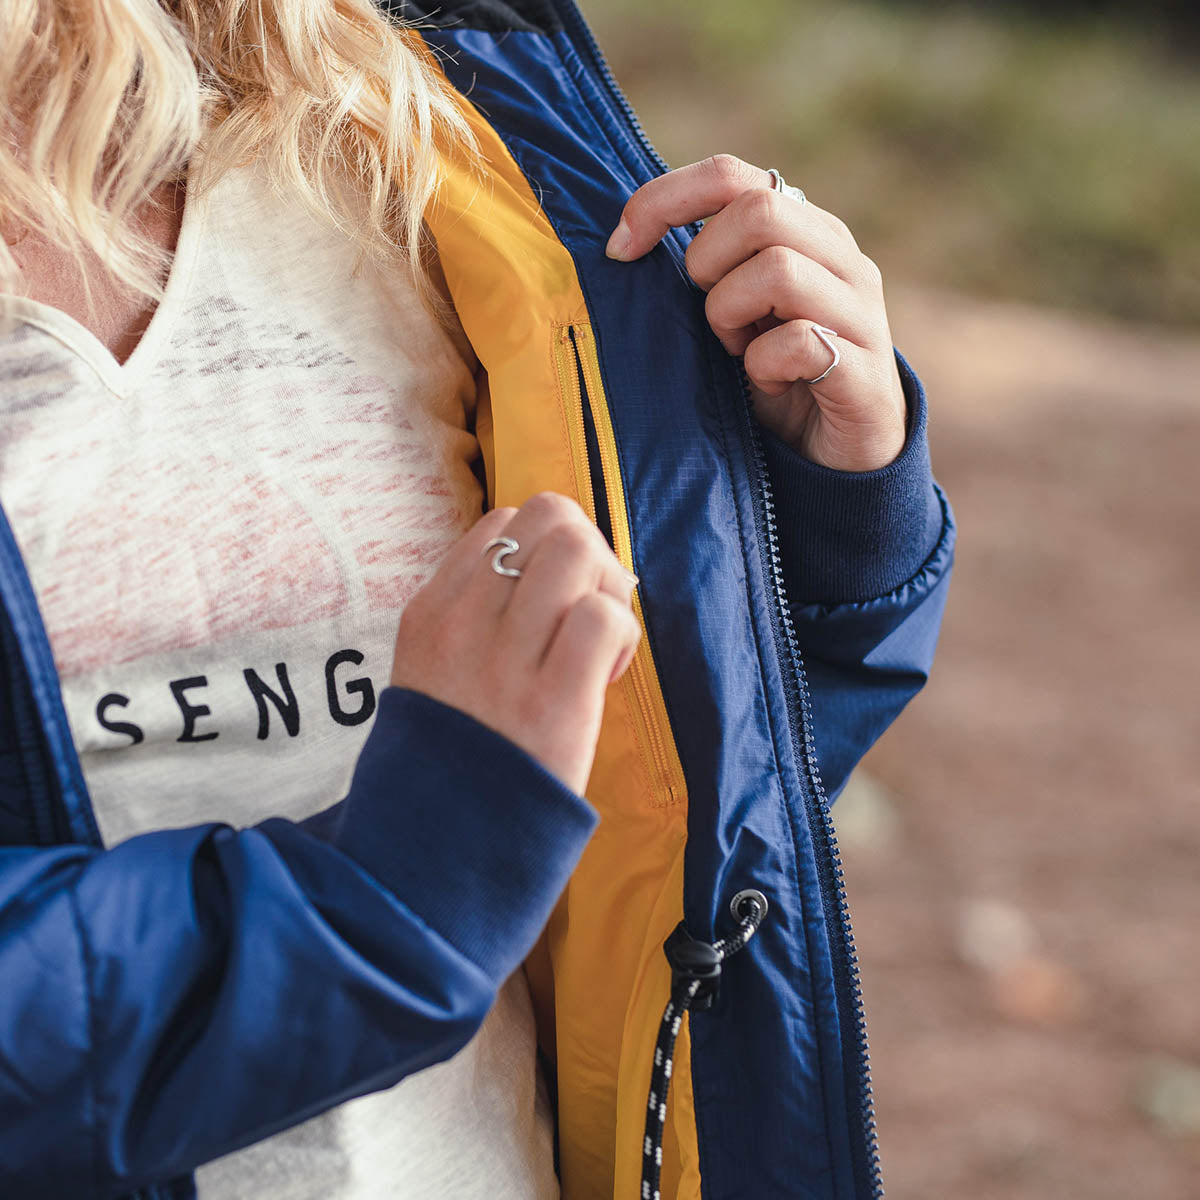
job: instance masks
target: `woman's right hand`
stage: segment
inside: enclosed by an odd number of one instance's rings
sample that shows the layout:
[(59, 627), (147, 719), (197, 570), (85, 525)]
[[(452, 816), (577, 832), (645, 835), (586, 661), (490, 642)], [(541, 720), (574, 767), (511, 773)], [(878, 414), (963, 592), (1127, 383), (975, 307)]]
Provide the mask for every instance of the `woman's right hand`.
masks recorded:
[[(635, 579), (622, 567), (601, 534), (575, 502), (557, 493), (540, 493), (518, 508), (490, 510), (452, 549), (433, 577), (410, 599), (401, 617), (391, 681), (459, 709), (516, 743), (575, 792), (583, 794), (592, 767), (607, 686), (621, 676), (631, 662), (640, 636), (640, 626), (630, 607)], [(513, 538), (521, 549), (505, 557), (503, 565), (521, 569), (521, 578), (504, 577), (491, 568), (494, 551), (482, 552), (489, 541), (500, 536)]]

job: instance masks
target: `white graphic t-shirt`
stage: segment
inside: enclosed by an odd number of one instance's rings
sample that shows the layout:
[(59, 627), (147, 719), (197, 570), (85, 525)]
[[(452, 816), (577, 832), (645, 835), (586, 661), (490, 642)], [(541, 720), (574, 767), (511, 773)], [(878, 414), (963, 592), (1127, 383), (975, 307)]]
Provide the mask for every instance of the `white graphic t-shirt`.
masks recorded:
[[(243, 827), (273, 815), (302, 819), (343, 796), (389, 671), (400, 609), (481, 513), (482, 492), (473, 470), (474, 359), (460, 331), (448, 333), (423, 310), (404, 272), (356, 264), (354, 248), (245, 168), (227, 175), (207, 197), (189, 196), (166, 294), (138, 347), (122, 366), (90, 332), (57, 309), (15, 298), (16, 325), (0, 334), (0, 495), (31, 571), (62, 680), (67, 711), (106, 844), (154, 829), (220, 821)], [(559, 1195), (552, 1164), (550, 1115), (538, 1072), (529, 991), (520, 973), (510, 980), (477, 1037), (454, 1059), (200, 1169), (200, 1200), (377, 1200), (384, 1197), (538, 1200)]]

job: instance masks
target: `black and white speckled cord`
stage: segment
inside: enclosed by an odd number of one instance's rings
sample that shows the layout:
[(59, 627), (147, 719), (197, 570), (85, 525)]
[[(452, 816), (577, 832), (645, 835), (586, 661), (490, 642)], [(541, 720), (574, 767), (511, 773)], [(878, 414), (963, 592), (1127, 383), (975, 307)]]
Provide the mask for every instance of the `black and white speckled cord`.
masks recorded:
[(676, 1042), (684, 1016), (690, 1011), (710, 1008), (715, 998), (723, 961), (742, 949), (755, 934), (769, 907), (761, 892), (751, 889), (737, 893), (729, 907), (740, 925), (730, 936), (711, 944), (696, 941), (689, 936), (681, 922), (663, 948), (672, 967), (672, 989), (658, 1032), (647, 1107), (640, 1200), (661, 1200), (660, 1187), (663, 1139)]

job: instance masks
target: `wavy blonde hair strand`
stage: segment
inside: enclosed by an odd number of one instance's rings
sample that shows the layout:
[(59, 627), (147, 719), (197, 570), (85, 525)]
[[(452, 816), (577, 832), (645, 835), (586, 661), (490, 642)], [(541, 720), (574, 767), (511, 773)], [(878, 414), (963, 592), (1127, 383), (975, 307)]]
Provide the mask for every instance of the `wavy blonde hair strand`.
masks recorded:
[[(188, 187), (206, 189), (229, 168), (253, 161), (263, 164), (275, 188), (297, 198), (375, 259), (407, 265), (426, 304), (439, 308), (426, 269), (423, 212), (439, 190), (439, 145), (456, 144), (473, 156), (477, 147), (458, 100), (410, 25), (389, 19), (369, 0), (1, 0), (0, 22), (0, 232), (27, 226), (82, 259), (92, 254), (120, 281), (148, 297), (160, 297), (167, 255), (143, 236), (134, 217), (161, 184), (181, 178), (199, 150), (204, 171), (190, 174)], [(6, 243), (0, 243), (0, 289), (15, 291), (20, 275)]]

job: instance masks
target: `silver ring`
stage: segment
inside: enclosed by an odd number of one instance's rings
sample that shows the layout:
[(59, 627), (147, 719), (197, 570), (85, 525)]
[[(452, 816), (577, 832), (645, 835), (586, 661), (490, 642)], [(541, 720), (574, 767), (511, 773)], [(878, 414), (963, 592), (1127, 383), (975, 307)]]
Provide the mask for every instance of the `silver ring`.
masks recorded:
[(522, 573), (521, 569), (503, 566), (503, 560), (509, 555), (520, 550), (519, 544), (515, 539), (508, 537), (497, 537), (488, 542), (482, 550), (482, 555), (496, 547), (496, 552), (493, 556), (490, 565), (492, 570), (499, 575), (512, 578), (519, 578)]
[(840, 352), (837, 346), (831, 339), (839, 336), (836, 331), (814, 323), (811, 328), (813, 333), (832, 354), (833, 358), (828, 368), (820, 375), (812, 379), (801, 381), (810, 386), (825, 380), (829, 375), (840, 363)]
[(766, 171), (771, 176), (773, 191), (788, 195), (795, 199), (802, 205), (807, 203), (807, 198), (803, 190), (786, 183), (778, 170), (771, 168)]

